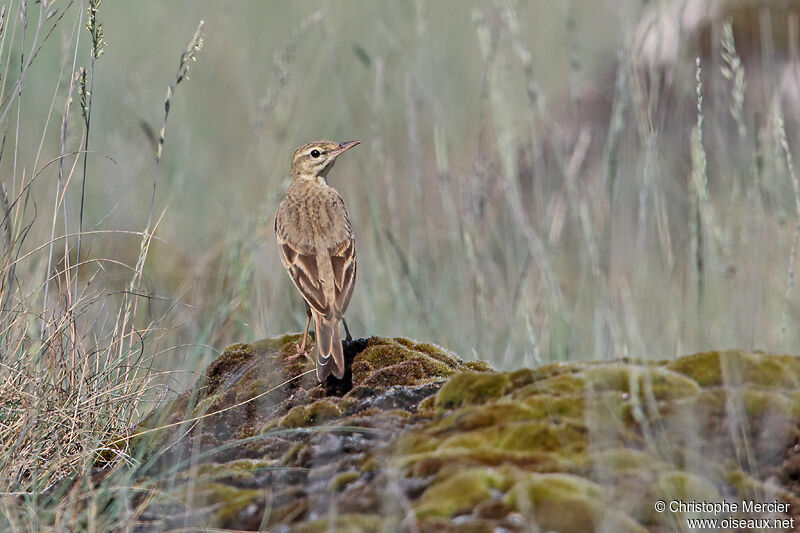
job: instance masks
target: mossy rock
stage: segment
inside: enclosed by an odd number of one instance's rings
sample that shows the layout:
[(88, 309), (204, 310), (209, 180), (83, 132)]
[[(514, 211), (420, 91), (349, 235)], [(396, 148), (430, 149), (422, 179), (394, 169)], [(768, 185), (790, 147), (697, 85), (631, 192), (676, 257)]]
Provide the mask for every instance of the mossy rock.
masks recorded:
[(318, 386), (306, 358), (292, 358), (300, 335), (288, 335), (251, 344), (231, 346), (206, 372), (194, 389), (163, 405), (149, 420), (149, 427), (190, 420), (151, 441), (155, 455), (151, 471), (175, 472), (166, 482), (141, 481), (159, 489), (139, 520), (165, 527), (255, 529), (261, 526), (290, 531), (395, 531), (415, 527), (421, 532), (493, 532), (499, 530), (665, 532), (673, 530), (675, 517), (653, 510), (656, 500), (778, 499), (800, 505), (800, 427), (800, 360), (792, 357), (734, 351), (699, 354), (668, 361), (623, 360), (585, 363), (554, 363), (531, 369), (497, 372), (481, 362), (467, 362), (435, 345), (402, 338), (369, 338), (352, 357), (353, 389), (342, 397), (326, 396), (326, 388)]

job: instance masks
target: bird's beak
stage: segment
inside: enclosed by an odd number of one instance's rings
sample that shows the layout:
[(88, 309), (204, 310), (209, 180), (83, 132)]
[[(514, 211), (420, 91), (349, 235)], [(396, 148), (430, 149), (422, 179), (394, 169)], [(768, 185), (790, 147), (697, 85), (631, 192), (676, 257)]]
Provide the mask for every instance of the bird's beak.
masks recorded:
[(346, 142), (339, 144), (338, 148), (334, 149), (330, 154), (335, 158), (342, 154), (344, 152), (357, 145), (362, 142), (359, 140), (354, 140)]

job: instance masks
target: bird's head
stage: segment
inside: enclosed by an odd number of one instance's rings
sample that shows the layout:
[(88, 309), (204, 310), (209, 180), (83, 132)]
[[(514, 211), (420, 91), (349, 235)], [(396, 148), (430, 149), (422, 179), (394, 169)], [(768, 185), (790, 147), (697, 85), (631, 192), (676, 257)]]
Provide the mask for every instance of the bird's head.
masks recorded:
[(336, 158), (344, 152), (353, 147), (361, 143), (358, 139), (350, 142), (339, 143), (328, 141), (318, 141), (306, 144), (298, 148), (294, 153), (292, 158), (291, 171), (292, 177), (304, 177), (313, 179), (319, 177), (325, 177), (333, 166)]

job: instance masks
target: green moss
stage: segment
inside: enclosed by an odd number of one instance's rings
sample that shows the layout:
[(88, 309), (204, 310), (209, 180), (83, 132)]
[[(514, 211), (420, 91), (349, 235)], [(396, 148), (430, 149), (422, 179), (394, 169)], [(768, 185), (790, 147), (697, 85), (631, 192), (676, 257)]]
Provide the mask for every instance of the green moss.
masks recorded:
[(255, 473), (275, 467), (276, 461), (270, 460), (241, 459), (231, 461), (224, 463), (207, 463), (198, 465), (196, 472), (184, 472), (183, 477), (195, 481), (202, 480), (209, 481), (224, 478), (233, 478), (238, 482), (242, 482), (252, 480)]
[(785, 356), (776, 356), (738, 351), (717, 351), (697, 354), (677, 359), (668, 363), (665, 367), (690, 377), (703, 387), (718, 386), (724, 384), (738, 385), (746, 383), (759, 386), (792, 390), (800, 386), (800, 365), (796, 358)]
[(414, 346), (415, 342), (410, 339), (405, 338), (401, 337), (396, 337), (393, 339), (379, 339), (385, 344), (395, 342), (393, 343), (399, 344), (407, 348), (411, 348)]
[(588, 446), (586, 430), (583, 426), (571, 423), (557, 424), (547, 421), (534, 421), (509, 424), (503, 427), (497, 436), (496, 447), (510, 451), (524, 451), (534, 449), (542, 451), (556, 451), (565, 456), (584, 452)]
[(720, 501), (720, 496), (716, 488), (706, 480), (696, 475), (682, 471), (671, 471), (660, 474), (657, 481), (656, 492), (657, 495), (663, 495), (662, 499), (669, 500), (698, 501), (704, 501), (709, 502)]
[[(452, 417), (447, 417), (444, 422), (452, 430), (464, 432), (486, 427), (500, 425), (514, 421), (531, 419), (533, 415), (532, 411), (524, 406), (514, 403), (504, 402), (478, 406), (469, 406), (460, 410)], [(437, 427), (444, 427), (440, 423)]]
[(414, 356), (412, 351), (396, 342), (391, 342), (386, 344), (368, 346), (366, 349), (356, 356), (356, 360), (368, 363), (374, 368), (380, 368), (393, 365), (410, 358)]
[(655, 467), (653, 466), (661, 463), (654, 463), (652, 456), (644, 452), (628, 448), (615, 448), (592, 453), (590, 459), (594, 469), (603, 471), (618, 472), (639, 471)]
[(636, 392), (640, 397), (649, 397), (651, 393), (656, 400), (674, 399), (694, 396), (700, 391), (700, 387), (692, 380), (678, 373), (657, 367), (615, 363), (611, 363), (606, 365), (587, 368), (580, 374), (585, 378), (586, 384), (596, 391), (618, 391), (624, 393)]
[(436, 405), (446, 409), (451, 409), (466, 404), (482, 403), (490, 399), (497, 398), (505, 392), (510, 383), (508, 375), (503, 373), (488, 373), (464, 372), (451, 377), (440, 390), (437, 396)]
[(417, 351), (423, 353), (443, 363), (452, 369), (458, 369), (463, 367), (464, 363), (457, 355), (431, 343), (417, 343), (412, 345), (412, 348)]
[(566, 474), (531, 474), (515, 485), (506, 496), (505, 501), (511, 508), (534, 521), (540, 530), (569, 531), (605, 531), (646, 533), (645, 529), (628, 516), (610, 508), (604, 498), (605, 491), (601, 486), (580, 477)]
[(746, 390), (741, 394), (746, 416), (752, 419), (764, 416), (773, 417), (779, 417), (784, 419), (797, 417), (798, 405), (787, 398), (777, 393), (755, 390)]
[(352, 362), (352, 376), (354, 385), (363, 385), (363, 383), (370, 374), (375, 371), (375, 366), (368, 362), (357, 359)]
[(436, 395), (431, 395), (420, 402), (417, 407), (418, 412), (423, 413), (421, 412), (429, 411), (435, 409)]
[[(513, 422), (491, 425), (481, 429), (469, 431), (456, 431), (439, 442), (435, 448), (440, 452), (450, 449), (480, 450), (494, 450), (500, 452), (554, 452), (568, 459), (577, 454), (584, 453), (588, 446), (586, 430), (581, 424), (558, 424), (547, 421), (537, 421), (521, 420)], [(415, 452), (424, 451), (424, 448), (418, 447)], [(430, 450), (431, 441), (428, 445)]]
[[(253, 352), (259, 354), (264, 354), (272, 352), (281, 352), (282, 355), (293, 355), (295, 352), (295, 344), (301, 342), (302, 334), (287, 334), (282, 336), (268, 338), (255, 342), (250, 345)], [(313, 342), (313, 336), (309, 336), (308, 340)]]
[(219, 387), (230, 375), (234, 371), (239, 368), (253, 357), (254, 353), (250, 345), (244, 344), (235, 344), (225, 349), (222, 355), (209, 366), (206, 372), (207, 394), (212, 394), (216, 392)]
[(184, 502), (195, 508), (209, 507), (213, 509), (206, 522), (207, 527), (225, 528), (235, 527), (238, 522), (237, 518), (240, 512), (252, 503), (264, 498), (263, 490), (237, 488), (220, 483), (212, 482), (194, 484), (185, 486), (175, 497), (180, 501)]
[(285, 428), (296, 427), (306, 427), (321, 423), (338, 418), (343, 414), (338, 402), (328, 399), (322, 399), (314, 402), (308, 405), (300, 405), (293, 408), (281, 419), (278, 425)]
[(509, 373), (509, 378), (513, 389), (517, 389), (533, 383), (536, 379), (536, 374), (532, 369), (523, 368)]
[(535, 450), (511, 451), (505, 451), (495, 448), (456, 448), (444, 447), (431, 452), (397, 458), (393, 463), (400, 468), (406, 468), (408, 473), (414, 477), (425, 477), (440, 474), (445, 471), (457, 471), (478, 466), (492, 467), (511, 466), (530, 472), (581, 471), (585, 464), (585, 457), (574, 454), (570, 460), (556, 452), (547, 452)]
[(419, 362), (429, 374), (434, 374), (440, 376), (447, 376), (453, 373), (447, 364), (440, 361), (425, 354), (415, 352), (396, 343), (384, 345), (369, 347), (356, 357), (356, 359), (369, 363), (372, 367), (377, 369), (412, 360)]
[(253, 398), (266, 391), (276, 386), (280, 382), (276, 382), (275, 374), (263, 377), (248, 376), (249, 379), (244, 379), (240, 381), (234, 391), (234, 399), (236, 403)]
[(492, 497), (492, 491), (508, 485), (508, 481), (501, 472), (493, 469), (480, 468), (460, 472), (436, 482), (424, 492), (415, 508), (417, 515), (421, 517), (449, 517), (469, 511), (477, 504)]
[(364, 456), (360, 462), (358, 466), (360, 471), (365, 472), (375, 472), (379, 467), (375, 459), (374, 455), (370, 453)]
[(683, 374), (693, 379), (700, 385), (704, 387), (715, 385), (720, 385), (722, 381), (719, 359), (719, 352), (706, 352), (684, 357), (668, 363), (666, 368)]
[(726, 473), (725, 477), (725, 481), (735, 489), (741, 500), (750, 500), (767, 501), (775, 498), (783, 501), (790, 502), (794, 501), (796, 497), (791, 491), (776, 485), (771, 480), (763, 481), (754, 478), (746, 472), (738, 469), (734, 469)]
[(537, 379), (545, 379), (549, 377), (564, 375), (574, 374), (591, 365), (591, 363), (563, 362), (555, 362), (546, 364), (536, 367), (533, 371)]
[(464, 363), (465, 368), (477, 372), (490, 372), (494, 371), (490, 364), (484, 361), (470, 361)]
[(460, 360), (433, 345), (418, 345), (407, 339), (400, 338), (394, 339), (370, 338), (366, 349), (356, 356), (352, 367), (354, 383), (358, 385), (380, 388), (398, 385), (416, 385), (440, 380), (453, 374), (455, 370), (464, 366)]
[(397, 437), (393, 446), (394, 450), (397, 455), (413, 455), (434, 450), (440, 441), (436, 438), (428, 435), (421, 431), (412, 431), (404, 433)]
[(796, 378), (800, 376), (800, 357), (793, 355), (768, 355), (767, 357), (779, 362), (787, 369), (787, 374)]
[(424, 365), (419, 360), (407, 360), (393, 365), (375, 370), (370, 373), (360, 381), (360, 385), (365, 386), (379, 388), (385, 388), (393, 386), (414, 386), (430, 380), (431, 376), (426, 370)]
[(584, 393), (585, 382), (581, 376), (571, 373), (560, 374), (545, 378), (530, 385), (526, 386), (519, 394), (534, 394), (538, 393), (561, 394), (575, 395)]
[(561, 396), (537, 395), (523, 399), (522, 403), (530, 412), (532, 418), (541, 419), (563, 418), (582, 419), (584, 416), (584, 395)]
[(298, 526), (292, 527), (292, 531), (298, 533), (326, 533), (332, 531), (339, 533), (362, 533), (376, 531), (382, 531), (384, 526), (386, 525), (380, 516), (360, 514), (343, 514), (331, 519), (321, 519), (306, 523)]
[(348, 485), (352, 483), (360, 478), (360, 472), (350, 471), (341, 473), (334, 477), (329, 484), (329, 490), (338, 492), (344, 489)]

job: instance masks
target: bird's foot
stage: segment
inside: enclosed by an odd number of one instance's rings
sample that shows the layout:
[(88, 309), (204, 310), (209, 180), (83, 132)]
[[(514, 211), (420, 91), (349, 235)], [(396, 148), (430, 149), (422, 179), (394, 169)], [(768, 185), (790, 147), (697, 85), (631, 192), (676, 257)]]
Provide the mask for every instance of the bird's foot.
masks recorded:
[(301, 343), (303, 344), (297, 343), (295, 345), (296, 353), (285, 360), (288, 362), (293, 362), (301, 357), (306, 357), (310, 362), (315, 363), (311, 356), (306, 346), (305, 342)]

